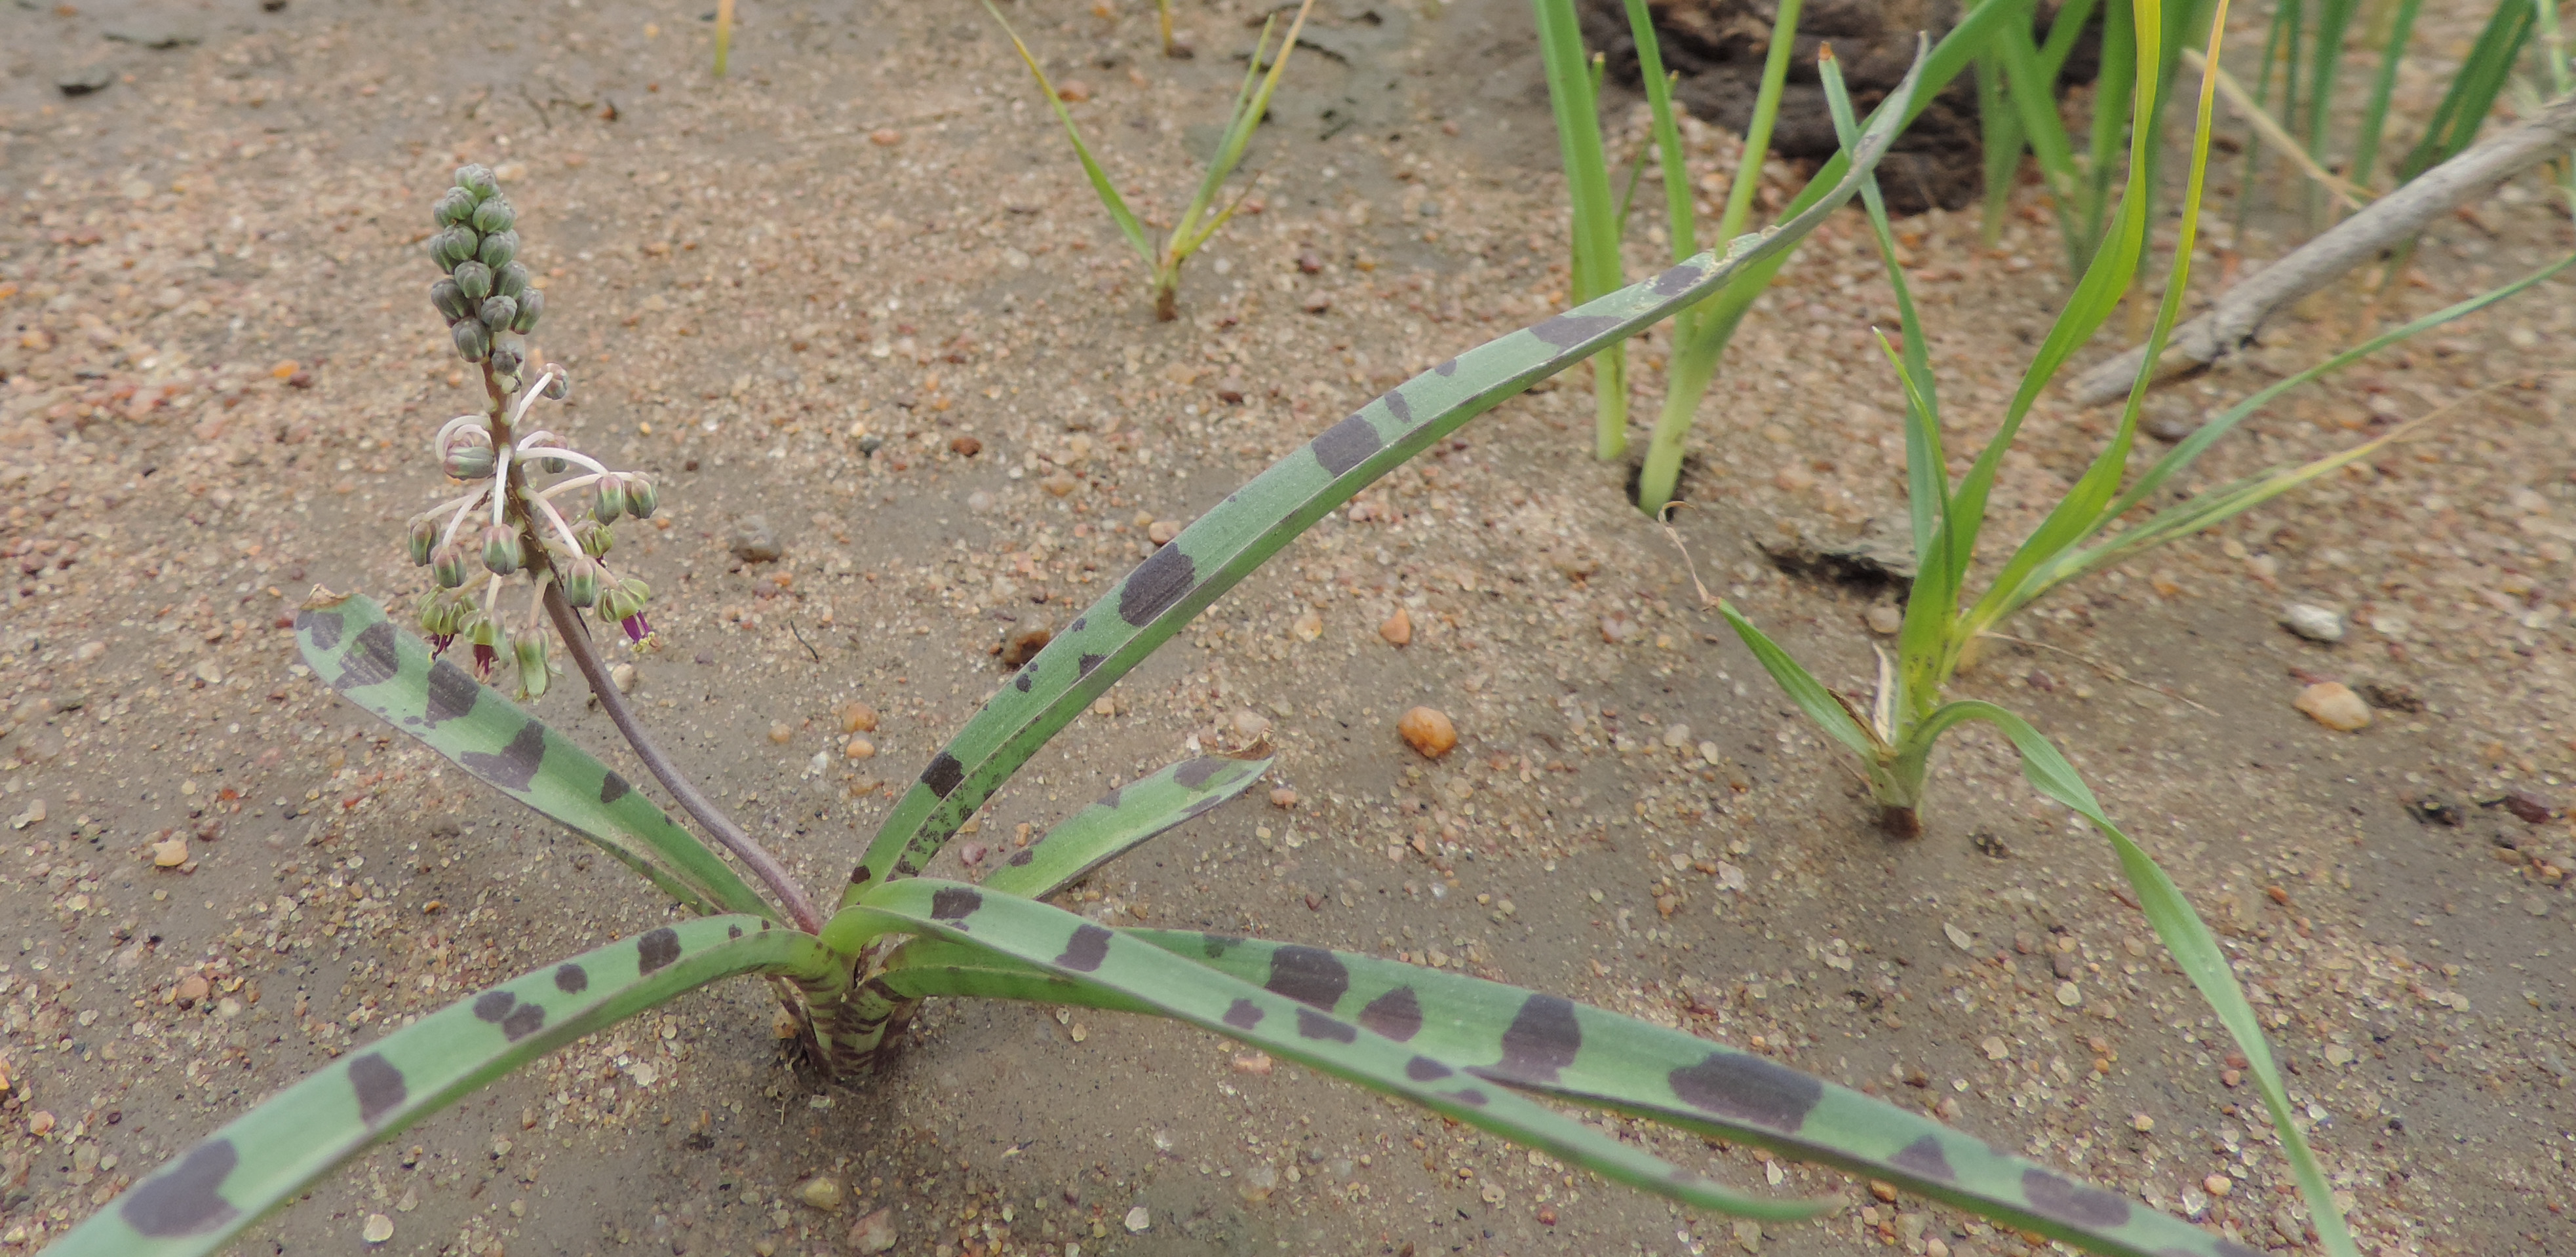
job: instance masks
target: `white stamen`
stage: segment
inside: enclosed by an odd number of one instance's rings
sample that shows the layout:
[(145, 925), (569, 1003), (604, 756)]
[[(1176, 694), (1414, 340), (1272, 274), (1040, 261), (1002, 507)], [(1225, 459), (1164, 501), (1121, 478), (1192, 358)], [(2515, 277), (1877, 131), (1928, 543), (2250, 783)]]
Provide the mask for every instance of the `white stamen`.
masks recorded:
[(541, 500), (548, 500), (565, 491), (590, 485), (600, 480), (607, 473), (602, 472), (578, 476), (557, 482), (549, 486), (538, 495)]
[(580, 553), (580, 545), (572, 530), (551, 503), (540, 497), (534, 500), (538, 508), (560, 533), (563, 541), (575, 554)]
[(442, 547), (452, 542), (464, 522), (470, 517), (474, 507), (479, 504), (481, 497), (479, 493), (460, 499), (455, 513), (446, 526), (440, 540)]
[(594, 472), (603, 474), (608, 470), (600, 462), (586, 455), (558, 445), (547, 445), (530, 448), (523, 442), (515, 455), (516, 460), (523, 463), (534, 459), (549, 458), (558, 459), (590, 468)]

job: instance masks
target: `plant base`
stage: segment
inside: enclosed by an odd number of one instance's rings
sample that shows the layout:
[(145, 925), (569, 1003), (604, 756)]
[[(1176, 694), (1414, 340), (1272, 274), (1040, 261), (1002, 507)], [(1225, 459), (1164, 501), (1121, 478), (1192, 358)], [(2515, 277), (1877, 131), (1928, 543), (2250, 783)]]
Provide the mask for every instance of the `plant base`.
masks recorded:
[(1879, 816), (1879, 828), (1886, 837), (1898, 840), (1913, 840), (1921, 837), (1922, 829), (1918, 809), (1908, 806), (1882, 805)]

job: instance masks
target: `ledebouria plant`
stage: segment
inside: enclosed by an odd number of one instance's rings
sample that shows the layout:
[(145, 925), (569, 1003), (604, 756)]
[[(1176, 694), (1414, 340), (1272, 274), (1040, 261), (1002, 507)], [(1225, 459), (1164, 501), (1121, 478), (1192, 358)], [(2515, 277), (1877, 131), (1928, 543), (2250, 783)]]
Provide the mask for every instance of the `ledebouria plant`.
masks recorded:
[[(1810, 1217), (1836, 1200), (1743, 1196), (1703, 1173), (1705, 1150), (1688, 1140), (1674, 1162), (1541, 1101), (1595, 1107), (1837, 1168), (1971, 1209), (1995, 1221), (2119, 1257), (2253, 1257), (2244, 1246), (2030, 1162), (1984, 1139), (1765, 1057), (1551, 995), (1383, 958), (1214, 933), (1114, 928), (1044, 902), (1100, 866), (1243, 793), (1274, 761), (1191, 757), (1134, 780), (1020, 845), (972, 885), (922, 874), (973, 813), (1097, 698), (1243, 578), (1359, 491), (1503, 400), (1703, 299), (1779, 254), (1861, 186), (1855, 174), (1787, 223), (1446, 360), (1320, 432), (1154, 553), (1001, 686), (929, 763), (861, 852), (827, 919), (792, 876), (657, 749), (590, 647), (575, 601), (643, 636), (643, 589), (600, 568), (608, 524), (654, 507), (650, 481), (614, 473), (525, 422), (564, 379), (552, 365), (522, 377), (535, 294), (514, 266), (510, 214), (486, 170), (467, 166), (441, 207), (439, 306), (461, 351), (484, 366), (490, 409), (442, 428), (437, 456), (469, 491), (413, 523), (412, 552), (441, 578), (425, 621), (441, 647), (464, 635), (486, 668), (511, 653), (526, 692), (545, 686), (545, 639), (534, 622), (505, 634), (497, 599), (522, 572), (574, 665), (645, 768), (770, 895), (601, 760), (394, 626), (371, 598), (316, 589), (296, 621), (298, 647), (317, 680), (489, 786), (568, 826), (638, 872), (673, 905), (670, 922), (515, 977), (385, 1032), (208, 1134), (60, 1237), (36, 1223), (48, 1257), (209, 1257), (366, 1148), (585, 1036), (731, 976), (760, 975), (788, 1001), (814, 1064), (856, 1086), (927, 997), (999, 998), (1174, 1018), (1685, 1205), (1758, 1219)], [(1866, 173), (1894, 137), (1918, 79), (1909, 75), (1853, 145), (1850, 169)], [(587, 518), (571, 525), (553, 499), (586, 492)]]
[[(489, 409), (449, 419), (430, 442), (440, 469), (467, 491), (414, 517), (408, 525), (409, 552), (414, 564), (429, 567), (438, 589), (421, 602), (417, 620), (437, 655), (464, 637), (478, 678), (488, 680), (503, 656), (513, 660), (521, 700), (544, 695), (551, 676), (544, 599), (551, 584), (569, 605), (617, 622), (631, 643), (643, 643), (651, 631), (644, 612), (651, 591), (641, 579), (617, 576), (606, 566), (615, 524), (622, 517), (648, 518), (658, 509), (658, 490), (644, 473), (613, 471), (544, 428), (528, 429), (529, 416), (539, 401), (565, 399), (571, 382), (563, 366), (549, 362), (530, 375), (525, 339), (543, 316), (544, 296), (520, 260), (515, 213), (488, 167), (463, 166), (433, 209), (438, 228), (429, 250), (446, 275), (431, 285), (431, 303), (448, 324), (457, 353), (482, 369)], [(514, 624), (502, 602), (511, 577), (524, 574), (532, 588), (525, 614)]]

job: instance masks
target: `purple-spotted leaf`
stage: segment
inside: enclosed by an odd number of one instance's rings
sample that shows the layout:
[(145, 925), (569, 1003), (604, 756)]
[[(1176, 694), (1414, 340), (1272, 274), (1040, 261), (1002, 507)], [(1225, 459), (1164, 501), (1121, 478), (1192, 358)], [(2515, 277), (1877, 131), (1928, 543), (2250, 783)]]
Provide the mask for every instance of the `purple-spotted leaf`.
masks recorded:
[(577, 832), (645, 876), (666, 893), (698, 912), (740, 912), (773, 918), (776, 911), (713, 852), (680, 827), (618, 774), (453, 663), (432, 657), (425, 643), (394, 626), (376, 601), (355, 595), (326, 600), (318, 596), (296, 619), (296, 638), (306, 664), (346, 699), (435, 750), (481, 781)]
[(1010, 854), (983, 884), (990, 889), (1034, 899), (1045, 899), (1126, 850), (1228, 801), (1252, 784), (1275, 760), (1240, 760), (1203, 756), (1180, 762), (1119, 788), (1061, 822), (1031, 844)]
[(516, 978), (430, 1014), (332, 1062), (217, 1130), (138, 1182), (45, 1250), (45, 1257), (196, 1257), (218, 1251), (259, 1217), (293, 1198), (367, 1148), (463, 1098), (482, 1085), (590, 1033), (726, 977), (760, 971), (825, 990), (847, 982), (846, 962), (827, 954), (813, 937), (755, 916), (727, 915), (681, 921)]

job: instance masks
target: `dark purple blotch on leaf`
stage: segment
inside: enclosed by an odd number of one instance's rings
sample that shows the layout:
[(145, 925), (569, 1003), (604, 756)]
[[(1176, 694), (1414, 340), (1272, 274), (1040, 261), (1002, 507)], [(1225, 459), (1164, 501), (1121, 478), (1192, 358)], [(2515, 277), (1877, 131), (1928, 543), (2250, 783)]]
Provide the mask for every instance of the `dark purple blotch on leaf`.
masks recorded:
[(433, 728), (447, 720), (461, 718), (470, 713), (480, 696), (482, 688), (471, 675), (443, 658), (433, 662), (428, 677), (424, 718), (427, 725)]
[(399, 669), (396, 632), (390, 622), (379, 620), (357, 634), (343, 658), (340, 676), (332, 683), (337, 690), (345, 691), (379, 684), (391, 679)]
[(1531, 327), (1530, 332), (1539, 339), (1563, 351), (1570, 349), (1604, 333), (1617, 325), (1618, 320), (1610, 315), (1558, 314)]
[(1483, 1090), (1473, 1087), (1469, 1087), (1444, 1094), (1470, 1105), (1481, 1107), (1487, 1103), (1487, 1098)]
[(1890, 1157), (1888, 1162), (1893, 1166), (1924, 1177), (1947, 1181), (1955, 1178), (1955, 1173), (1937, 1136), (1926, 1134)]
[(1504, 1080), (1553, 1083), (1563, 1067), (1572, 1063), (1581, 1050), (1582, 1034), (1571, 1001), (1553, 995), (1532, 995), (1524, 1002), (1502, 1037), (1503, 1059), (1487, 1073)]
[(144, 1237), (159, 1239), (186, 1237), (218, 1229), (235, 1218), (239, 1212), (222, 1198), (217, 1190), (239, 1163), (238, 1153), (230, 1139), (217, 1138), (194, 1147), (177, 1165), (149, 1178), (126, 1194), (119, 1206), (119, 1217)]
[(484, 993), (478, 997), (472, 1007), (476, 1016), (485, 1022), (498, 1023), (505, 1018), (517, 1002), (516, 996), (510, 992), (496, 989)]
[(1078, 676), (1087, 676), (1105, 660), (1105, 655), (1089, 653), (1078, 654), (1077, 664)]
[(1145, 627), (1184, 598), (1197, 581), (1194, 562), (1175, 542), (1158, 549), (1129, 574), (1119, 592), (1119, 615), (1129, 625), (1140, 628)]
[(554, 983), (558, 990), (570, 994), (577, 994), (586, 991), (588, 984), (588, 977), (585, 969), (578, 964), (567, 963), (559, 966), (554, 973)]
[(500, 1023), (507, 1039), (513, 1043), (542, 1028), (546, 1019), (546, 1013), (543, 1007), (534, 1003), (522, 1002)]
[(457, 755), (458, 762), (469, 771), (509, 791), (525, 791), (543, 762), (546, 730), (542, 723), (532, 718), (526, 721), (516, 735), (498, 753), (467, 752)]
[(982, 899), (979, 892), (969, 888), (952, 887), (936, 890), (932, 897), (930, 916), (945, 921), (960, 921), (982, 908)]
[(1695, 1107), (1719, 1116), (1795, 1133), (1822, 1097), (1822, 1081), (1772, 1062), (1743, 1053), (1713, 1052), (1699, 1064), (1677, 1069), (1668, 1074), (1668, 1082), (1679, 1097)]
[(343, 619), (339, 612), (325, 610), (305, 610), (298, 615), (297, 630), (311, 637), (316, 648), (325, 652), (335, 649), (343, 632)]
[(1273, 954), (1266, 989), (1321, 1010), (1331, 1011), (1350, 986), (1347, 966), (1329, 951), (1297, 945), (1279, 947)]
[(638, 941), (638, 976), (648, 975), (676, 961), (680, 957), (681, 947), (676, 931), (665, 926), (646, 933)]
[(351, 1060), (348, 1076), (359, 1104), (361, 1122), (372, 1127), (386, 1114), (402, 1104), (407, 1097), (407, 1084), (404, 1074), (377, 1052), (369, 1052)]
[(1418, 1082), (1429, 1082), (1450, 1076), (1455, 1072), (1450, 1066), (1426, 1056), (1415, 1055), (1406, 1064), (1406, 1074), (1409, 1079)]
[(1008, 859), (1007, 864), (1013, 867), (1023, 867), (1031, 863), (1034, 858), (1034, 848), (1025, 848), (1016, 852)]
[(2023, 1190), (2034, 1211), (2045, 1217), (2082, 1227), (2111, 1228), (2126, 1225), (2131, 1215), (2131, 1204), (2125, 1198), (2097, 1188), (2080, 1185), (2042, 1169), (2025, 1169), (2021, 1177)]
[(1407, 1041), (1419, 1031), (1424, 1021), (1417, 995), (1411, 986), (1399, 986), (1370, 1001), (1359, 1014), (1360, 1023), (1373, 1032), (1396, 1041)]
[(1668, 297), (1680, 295), (1703, 277), (1704, 272), (1693, 263), (1685, 262), (1674, 266), (1661, 273), (1652, 281), (1651, 290), (1658, 295)]
[(1063, 952), (1054, 960), (1058, 966), (1082, 972), (1096, 971), (1105, 959), (1112, 935), (1109, 930), (1095, 924), (1085, 924), (1076, 929)]
[(1221, 958), (1228, 950), (1244, 941), (1241, 937), (1206, 932), (1203, 936), (1202, 950), (1205, 956), (1210, 959)]
[(1435, 365), (1432, 369), (1434, 373), (1444, 377), (1454, 375), (1459, 361), (1453, 357)]
[(1299, 1008), (1297, 1012), (1297, 1029), (1301, 1037), (1347, 1043), (1355, 1041), (1358, 1032), (1355, 1027), (1307, 1008)]
[(1174, 779), (1176, 783), (1190, 790), (1202, 789), (1229, 762), (1216, 757), (1200, 756), (1181, 763), (1174, 769)]
[(932, 790), (935, 795), (944, 800), (952, 793), (963, 780), (964, 770), (960, 761), (946, 750), (942, 750), (925, 769), (920, 780)]
[(1237, 998), (1222, 1017), (1224, 1023), (1237, 1029), (1248, 1031), (1256, 1027), (1264, 1015), (1263, 1011), (1249, 1000)]
[(1320, 464), (1333, 476), (1337, 478), (1348, 473), (1382, 448), (1384, 442), (1374, 427), (1361, 414), (1355, 413), (1340, 421), (1312, 440), (1311, 447)]
[(1400, 388), (1383, 394), (1381, 400), (1389, 411), (1401, 422), (1409, 423), (1411, 419), (1409, 404)]

